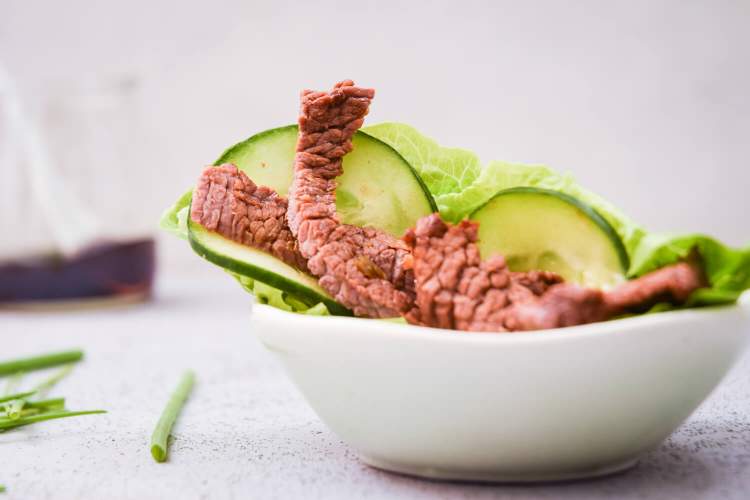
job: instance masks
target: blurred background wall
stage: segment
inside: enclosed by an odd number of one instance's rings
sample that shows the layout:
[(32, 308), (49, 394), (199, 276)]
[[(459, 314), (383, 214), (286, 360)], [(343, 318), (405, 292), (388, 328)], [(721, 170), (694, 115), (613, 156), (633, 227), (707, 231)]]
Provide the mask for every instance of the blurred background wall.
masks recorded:
[[(368, 122), (391, 120), (408, 122), (444, 144), (474, 149), (481, 157), (541, 163), (572, 172), (582, 183), (606, 196), (653, 230), (705, 231), (734, 244), (750, 243), (750, 3), (746, 1), (580, 1), (312, 2), (214, 0), (210, 2), (139, 0), (124, 2), (84, 0), (48, 1), (6, 0), (0, 1), (0, 58), (19, 82), (29, 103), (59, 87), (112, 78), (132, 78), (137, 88), (139, 125), (132, 135), (129, 176), (139, 181), (133, 209), (142, 223), (154, 228), (161, 211), (195, 181), (201, 167), (211, 162), (227, 146), (258, 131), (295, 120), (300, 88), (326, 88), (339, 79), (352, 78), (379, 91)], [(161, 236), (161, 264), (168, 273), (204, 273), (208, 271), (183, 243)], [(123, 190), (123, 184), (97, 177), (102, 192)]]

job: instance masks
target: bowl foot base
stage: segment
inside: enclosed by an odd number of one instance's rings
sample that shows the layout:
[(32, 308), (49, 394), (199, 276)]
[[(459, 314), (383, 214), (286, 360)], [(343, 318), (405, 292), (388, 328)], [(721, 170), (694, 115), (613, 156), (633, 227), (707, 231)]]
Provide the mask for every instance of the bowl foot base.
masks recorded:
[(415, 466), (391, 463), (391, 462), (360, 455), (360, 460), (372, 467), (382, 470), (410, 476), (435, 480), (505, 483), (524, 483), (568, 481), (595, 478), (623, 472), (637, 465), (638, 459), (631, 459), (621, 462), (583, 469), (567, 470), (561, 470), (557, 472), (545, 472), (537, 473), (532, 471), (524, 472), (510, 472), (501, 470), (493, 471), (470, 471), (459, 469), (441, 469), (423, 466)]

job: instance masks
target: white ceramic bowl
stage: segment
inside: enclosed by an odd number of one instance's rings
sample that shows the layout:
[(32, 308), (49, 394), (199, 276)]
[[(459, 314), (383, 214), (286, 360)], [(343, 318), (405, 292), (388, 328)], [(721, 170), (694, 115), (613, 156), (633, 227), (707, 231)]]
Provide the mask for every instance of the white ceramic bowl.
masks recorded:
[(709, 395), (742, 352), (750, 329), (750, 295), (746, 294), (738, 306), (661, 313), (556, 330), (509, 334), (465, 333), (361, 319), (338, 317), (314, 317), (288, 313), (263, 305), (253, 306), (253, 331), (282, 362), (296, 385), (324, 422), (368, 464), (384, 469), (429, 478), (499, 481), (533, 481), (570, 479), (608, 474), (632, 466), (640, 455), (658, 445)]

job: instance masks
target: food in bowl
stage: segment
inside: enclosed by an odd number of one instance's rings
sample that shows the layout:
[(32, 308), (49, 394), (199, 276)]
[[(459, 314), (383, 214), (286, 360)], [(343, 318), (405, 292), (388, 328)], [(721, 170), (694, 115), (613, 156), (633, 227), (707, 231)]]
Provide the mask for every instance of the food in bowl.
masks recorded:
[(382, 124), (360, 130), (375, 93), (348, 80), (338, 83), (330, 92), (302, 91), (299, 124), (265, 131), (228, 149), (214, 165), (204, 169), (195, 188), (186, 194), (164, 215), (163, 225), (188, 239), (195, 252), (235, 275), (244, 287), (263, 301), (286, 310), (310, 314), (352, 315), (372, 319), (401, 318), (410, 324), (465, 331), (506, 332), (560, 328), (673, 308), (732, 303), (750, 284), (750, 248), (735, 251), (706, 236), (666, 237), (647, 233), (606, 202), (569, 179), (543, 167), (493, 162), (481, 168), (476, 157), (467, 151), (442, 148), (409, 127), (398, 124)]

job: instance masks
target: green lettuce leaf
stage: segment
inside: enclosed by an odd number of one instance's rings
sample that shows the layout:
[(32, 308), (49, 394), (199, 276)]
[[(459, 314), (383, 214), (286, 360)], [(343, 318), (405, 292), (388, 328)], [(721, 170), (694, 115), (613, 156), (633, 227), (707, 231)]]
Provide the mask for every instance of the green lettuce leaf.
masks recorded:
[(460, 212), (461, 218), (468, 215), (488, 201), (499, 191), (521, 186), (537, 187), (558, 191), (567, 194), (588, 204), (610, 223), (620, 237), (629, 255), (635, 250), (646, 233), (644, 229), (629, 218), (609, 202), (578, 184), (571, 175), (558, 173), (542, 165), (532, 165), (495, 161), (491, 161), (483, 169), (476, 181), (460, 193), (455, 193), (445, 199), (446, 203), (455, 207), (454, 212)]
[(183, 194), (174, 204), (163, 213), (159, 224), (161, 228), (187, 241), (187, 220), (189, 213), (189, 208), (192, 196), (192, 188)]
[(631, 256), (630, 276), (639, 276), (686, 258), (694, 248), (702, 258), (705, 272), (711, 287), (697, 291), (690, 299), (688, 306), (724, 304), (736, 301), (743, 292), (750, 288), (750, 246), (743, 249), (733, 249), (706, 235), (687, 235), (681, 236), (653, 233), (645, 236)]
[(445, 219), (454, 222), (461, 220), (480, 207), (501, 190), (522, 186), (530, 186), (560, 191), (586, 202), (599, 212), (617, 231), (629, 253), (637, 246), (645, 231), (604, 199), (582, 187), (569, 174), (560, 174), (542, 165), (531, 165), (498, 161), (492, 161), (482, 167), (477, 155), (463, 149), (442, 147), (432, 139), (422, 135), (411, 126), (399, 123), (389, 122), (365, 127), (363, 130), (393, 147), (415, 168), (437, 201), (441, 216)]
[(313, 315), (331, 315), (324, 303), (318, 303), (311, 306), (292, 295), (259, 281), (234, 273), (229, 272), (245, 290), (254, 295), (259, 303), (267, 304), (282, 310)]

